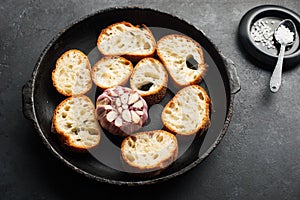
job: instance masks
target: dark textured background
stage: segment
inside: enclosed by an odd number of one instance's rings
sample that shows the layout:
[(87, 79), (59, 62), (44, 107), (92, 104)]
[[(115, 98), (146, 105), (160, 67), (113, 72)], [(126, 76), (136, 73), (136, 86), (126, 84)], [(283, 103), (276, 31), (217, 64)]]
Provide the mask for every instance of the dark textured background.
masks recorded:
[[(281, 5), (300, 13), (300, 0), (232, 0), (211, 0), (191, 1), (169, 0), (165, 1), (153, 0), (149, 1), (139, 0), (119, 1), (101, 0), (66, 0), (52, 1), (32, 0), (28, 1), (14, 0), (0, 0), (0, 116), (1, 120), (0, 131), (0, 199), (86, 199), (90, 198), (107, 199), (103, 197), (134, 199), (295, 199), (300, 199), (300, 70), (299, 66), (284, 73), (282, 86), (277, 94), (270, 93), (268, 86), (271, 73), (250, 62), (241, 49), (237, 40), (237, 30), (240, 19), (249, 9), (262, 4), (272, 4)], [(30, 77), (34, 66), (40, 54), (52, 37), (70, 23), (90, 13), (113, 6), (137, 6), (155, 8), (178, 16), (185, 19), (203, 30), (208, 35), (224, 54), (235, 62), (242, 86), (242, 90), (236, 95), (233, 118), (226, 135), (216, 150), (201, 164), (187, 173), (172, 180), (155, 185), (136, 188), (118, 187), (96, 183), (78, 175), (67, 168), (45, 148), (30, 122), (25, 119), (22, 114), (21, 88)]]

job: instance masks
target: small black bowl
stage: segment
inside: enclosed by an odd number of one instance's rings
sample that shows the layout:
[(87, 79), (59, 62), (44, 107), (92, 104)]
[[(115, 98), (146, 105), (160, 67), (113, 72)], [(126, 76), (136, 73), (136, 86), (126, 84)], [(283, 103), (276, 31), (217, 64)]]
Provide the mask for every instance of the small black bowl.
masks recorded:
[(300, 16), (293, 11), (288, 9), (281, 6), (273, 5), (263, 5), (251, 9), (243, 16), (240, 22), (238, 31), (239, 39), (244, 50), (251, 56), (251, 60), (256, 64), (258, 63), (260, 67), (264, 68), (268, 70), (273, 70), (276, 64), (278, 56), (279, 50), (279, 44), (278, 46), (274, 40), (274, 46), (270, 47), (254, 40), (253, 36), (251, 34), (251, 29), (255, 23), (259, 20), (263, 21), (267, 23), (266, 25), (270, 27), (273, 32), (281, 20), (285, 19), (289, 19), (293, 21), (296, 26), (297, 31), (295, 43), (291, 46), (287, 48), (285, 53), (283, 65), (285, 70), (290, 69), (297, 66), (300, 62), (300, 44), (299, 40), (300, 26)]

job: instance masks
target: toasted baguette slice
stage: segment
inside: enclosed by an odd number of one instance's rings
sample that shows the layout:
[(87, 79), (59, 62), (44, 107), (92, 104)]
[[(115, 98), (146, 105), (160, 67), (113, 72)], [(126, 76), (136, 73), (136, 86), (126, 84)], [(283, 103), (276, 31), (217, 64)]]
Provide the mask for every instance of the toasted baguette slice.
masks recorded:
[(135, 59), (140, 59), (144, 57), (148, 57), (153, 55), (155, 51), (156, 47), (156, 41), (149, 28), (144, 25), (140, 26), (134, 26), (128, 22), (120, 22), (111, 25), (101, 31), (97, 41), (97, 45), (99, 50), (102, 54), (107, 56), (110, 55), (124, 55)]
[(211, 101), (205, 90), (201, 86), (197, 85), (192, 85), (184, 88), (179, 91), (170, 101), (163, 110), (161, 117), (163, 123), (167, 130), (175, 134), (184, 135), (190, 135), (200, 133), (205, 130), (210, 126), (210, 120), (209, 115), (210, 113)]
[(61, 55), (58, 59), (56, 63), (56, 68), (52, 72), (52, 79), (54, 87), (56, 88), (58, 92), (66, 96), (80, 95), (87, 93), (91, 89), (92, 85), (91, 72), (91, 68), (89, 60), (87, 56), (83, 52), (73, 49), (68, 51)]
[(128, 137), (124, 139), (121, 145), (121, 152), (122, 158), (125, 164), (125, 169), (132, 173), (149, 173), (153, 175), (156, 175), (175, 161), (177, 157), (178, 153), (178, 145), (176, 137), (172, 134), (166, 131), (160, 130), (154, 130), (147, 132), (140, 132)]
[(92, 72), (92, 77), (93, 81), (97, 86), (103, 90), (116, 86), (121, 86), (126, 84), (133, 70), (133, 66), (131, 62), (128, 60), (122, 57), (116, 56), (112, 56), (108, 57), (104, 57), (97, 62), (93, 67)]
[(99, 144), (100, 140), (100, 127), (95, 116), (94, 112), (95, 108), (92, 102), (88, 97), (84, 95), (69, 97), (60, 103), (56, 108), (54, 112), (53, 121), (53, 127), (55, 131), (59, 136), (63, 143), (68, 149), (79, 152), (84, 151), (93, 147)]
[[(182, 35), (172, 34), (173, 35), (168, 35), (161, 38), (157, 43), (157, 54), (163, 63), (166, 67), (172, 79), (177, 85), (181, 87), (194, 84), (198, 84), (201, 80), (206, 70), (206, 66), (204, 60), (203, 53), (201, 47), (197, 42), (190, 38), (186, 36)], [(195, 60), (198, 65), (190, 67), (187, 61), (191, 59)]]
[(164, 97), (166, 93), (168, 78), (167, 72), (161, 62), (153, 58), (144, 58), (138, 62), (134, 69), (130, 79), (130, 85), (132, 89), (136, 91), (144, 98), (148, 105), (152, 105), (157, 103), (161, 101)]

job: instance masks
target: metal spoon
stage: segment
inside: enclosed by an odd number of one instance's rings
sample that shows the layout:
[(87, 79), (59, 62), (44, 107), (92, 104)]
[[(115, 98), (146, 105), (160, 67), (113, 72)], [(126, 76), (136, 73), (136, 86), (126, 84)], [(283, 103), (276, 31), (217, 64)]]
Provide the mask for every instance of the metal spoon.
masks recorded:
[[(293, 44), (296, 38), (296, 30), (297, 32), (295, 25), (292, 20), (286, 19), (281, 22), (276, 29), (274, 33), (274, 37), (277, 42), (281, 45), (280, 47), (280, 51), (279, 53), (277, 62), (274, 70), (270, 80), (270, 90), (273, 92), (277, 92), (281, 84), (282, 68), (283, 60), (286, 46), (289, 46)], [(293, 39), (287, 39), (289, 33), (290, 34), (293, 33)], [(283, 31), (284, 28), (288, 28), (290, 32), (284, 31)], [(284, 33), (286, 34), (281, 34)]]

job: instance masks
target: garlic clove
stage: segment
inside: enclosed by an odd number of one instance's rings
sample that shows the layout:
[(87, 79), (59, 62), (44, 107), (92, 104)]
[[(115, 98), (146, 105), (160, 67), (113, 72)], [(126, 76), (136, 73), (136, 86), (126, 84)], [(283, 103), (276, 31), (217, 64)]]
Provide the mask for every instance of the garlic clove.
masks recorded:
[(144, 105), (142, 101), (140, 100), (138, 101), (132, 105), (133, 108), (137, 108), (141, 109)]
[(126, 104), (127, 104), (128, 100), (128, 96), (130, 96), (126, 93), (123, 94), (123, 96), (122, 94), (120, 98), (123, 105)]
[(140, 121), (140, 116), (134, 111), (130, 111), (131, 113), (132, 121), (135, 123), (139, 123)]
[(118, 113), (114, 111), (110, 111), (107, 115), (106, 117), (108, 122), (112, 122), (118, 117)]
[(114, 121), (115, 126), (120, 127), (122, 126), (123, 122), (122, 118), (120, 117), (122, 116), (118, 116), (115, 121), (115, 123)]
[(116, 104), (118, 107), (122, 105), (120, 98), (117, 98), (115, 104), (116, 102)]
[(110, 105), (104, 105), (104, 109), (109, 110), (113, 110), (113, 107)]
[(123, 111), (123, 110), (122, 106), (121, 106), (117, 108), (117, 111), (120, 113), (124, 112)]
[(138, 113), (137, 114), (141, 116), (145, 114), (143, 113), (145, 112), (138, 110), (134, 112)]
[(118, 94), (113, 90), (110, 90), (110, 95), (113, 97), (118, 97), (120, 95)]
[(122, 107), (124, 109), (128, 109), (128, 105), (127, 104), (123, 104)]
[(122, 113), (122, 118), (127, 122), (131, 122), (132, 120), (131, 119), (131, 115), (129, 110), (127, 109), (128, 110), (124, 110)]
[(128, 105), (130, 105), (134, 103), (139, 100), (140, 97), (138, 93), (137, 92), (135, 93), (130, 94), (128, 102)]

